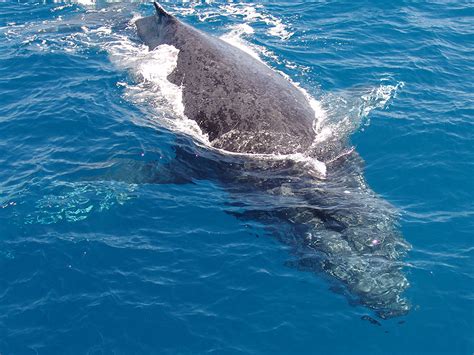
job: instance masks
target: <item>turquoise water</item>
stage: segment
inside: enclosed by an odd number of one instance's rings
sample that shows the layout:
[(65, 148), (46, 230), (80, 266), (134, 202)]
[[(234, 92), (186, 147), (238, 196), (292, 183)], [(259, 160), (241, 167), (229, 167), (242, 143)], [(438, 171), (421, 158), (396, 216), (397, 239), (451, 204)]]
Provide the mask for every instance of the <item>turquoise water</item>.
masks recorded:
[(388, 319), (378, 318), (376, 310), (353, 300), (340, 283), (324, 273), (295, 267), (293, 249), (274, 235), (287, 233), (283, 226), (270, 226), (260, 218), (240, 218), (241, 208), (230, 189), (212, 178), (211, 164), (202, 176), (189, 176), (187, 170), (161, 173), (164, 181), (152, 184), (149, 177), (177, 158), (180, 148), (199, 156), (203, 150), (194, 145), (196, 137), (182, 121), (177, 125), (170, 91), (150, 68), (166, 68), (169, 57), (158, 58), (148, 66), (130, 20), (153, 12), (150, 4), (120, 3), (17, 2), (3, 0), (0, 5), (0, 354), (263, 353), (432, 353), (471, 354), (474, 350), (474, 207), (473, 203), (474, 147), (473, 27), (474, 7), (469, 1), (328, 2), (272, 1), (236, 3), (163, 2), (164, 6), (184, 21), (253, 52), (274, 69), (283, 72), (318, 101), (328, 129), (339, 135), (347, 135), (365, 162), (364, 175), (371, 188), (397, 210), (400, 233), (412, 248), (402, 260), (404, 273), (410, 284), (403, 294), (411, 304), (409, 313)]

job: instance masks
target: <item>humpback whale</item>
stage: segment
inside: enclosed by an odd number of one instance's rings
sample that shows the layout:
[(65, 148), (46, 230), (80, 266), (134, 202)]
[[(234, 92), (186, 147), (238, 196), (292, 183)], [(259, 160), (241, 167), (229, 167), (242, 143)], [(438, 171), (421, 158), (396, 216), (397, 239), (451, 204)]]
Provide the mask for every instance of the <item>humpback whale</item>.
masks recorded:
[[(220, 39), (207, 34), (183, 22), (154, 2), (156, 13), (135, 21), (138, 36), (152, 51), (163, 45), (174, 46), (178, 51), (177, 66), (168, 77), (169, 81), (181, 88), (185, 117), (195, 121), (208, 138), (211, 146), (234, 154), (225, 155), (211, 151), (200, 151), (199, 155), (189, 149), (183, 149), (176, 153), (176, 160), (183, 168), (174, 171), (186, 177), (215, 179), (224, 185), (231, 195), (230, 212), (243, 219), (257, 219), (266, 225), (280, 241), (290, 246), (295, 259), (291, 264), (299, 268), (328, 275), (340, 285), (348, 298), (373, 309), (383, 318), (405, 314), (411, 308), (403, 293), (409, 284), (404, 274), (401, 260), (410, 246), (398, 232), (396, 210), (367, 186), (363, 174), (363, 162), (359, 155), (344, 142), (337, 142), (325, 147), (317, 144), (317, 134), (314, 128), (315, 114), (307, 97), (287, 79), (257, 59)], [(310, 156), (327, 163), (327, 176), (316, 178), (300, 160), (257, 159), (261, 155), (290, 155), (295, 153)]]

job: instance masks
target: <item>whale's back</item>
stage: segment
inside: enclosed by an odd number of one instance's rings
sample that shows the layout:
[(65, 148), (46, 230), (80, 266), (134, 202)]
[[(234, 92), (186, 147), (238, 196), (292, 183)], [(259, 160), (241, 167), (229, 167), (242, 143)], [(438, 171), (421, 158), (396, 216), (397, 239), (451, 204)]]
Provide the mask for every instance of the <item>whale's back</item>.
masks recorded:
[(187, 117), (197, 122), (200, 127), (209, 137), (214, 146), (235, 152), (258, 153), (292, 153), (306, 151), (314, 140), (313, 122), (314, 112), (304, 94), (289, 81), (256, 58), (220, 39), (206, 34), (181, 22), (172, 16), (158, 14), (138, 20), (136, 24), (140, 38), (152, 49), (161, 44), (173, 45), (179, 50), (177, 66), (168, 79), (183, 88), (183, 96), (184, 112)]

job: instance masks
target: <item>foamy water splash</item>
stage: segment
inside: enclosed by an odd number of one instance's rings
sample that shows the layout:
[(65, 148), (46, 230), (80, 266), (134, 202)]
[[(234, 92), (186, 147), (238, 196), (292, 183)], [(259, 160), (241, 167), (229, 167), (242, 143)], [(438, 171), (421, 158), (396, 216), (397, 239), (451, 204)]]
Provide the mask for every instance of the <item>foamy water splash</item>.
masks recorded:
[(395, 85), (389, 84), (382, 84), (378, 87), (373, 89), (368, 93), (361, 96), (362, 102), (359, 111), (359, 115), (362, 117), (367, 117), (373, 109), (384, 109), (388, 107), (389, 101), (395, 97), (398, 90), (403, 88), (406, 84), (403, 82), (399, 82)]
[(261, 9), (262, 7), (258, 5), (229, 4), (221, 6), (220, 9), (231, 15), (241, 17), (247, 23), (251, 23), (262, 22), (269, 26), (266, 33), (272, 36), (278, 37), (283, 40), (289, 39), (294, 33), (289, 31), (286, 25), (278, 18), (270, 14), (266, 14), (258, 11), (257, 9)]

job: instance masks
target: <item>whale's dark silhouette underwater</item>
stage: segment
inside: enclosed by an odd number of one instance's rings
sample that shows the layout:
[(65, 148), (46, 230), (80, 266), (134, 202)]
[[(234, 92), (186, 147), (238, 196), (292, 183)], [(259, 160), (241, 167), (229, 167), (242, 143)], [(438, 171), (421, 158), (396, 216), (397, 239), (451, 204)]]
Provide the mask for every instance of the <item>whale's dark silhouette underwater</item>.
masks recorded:
[[(405, 314), (411, 307), (402, 294), (409, 284), (403, 272), (401, 259), (409, 247), (398, 231), (396, 215), (393, 207), (374, 193), (364, 181), (362, 160), (355, 151), (347, 151), (347, 142), (332, 142), (323, 147), (315, 144), (316, 133), (313, 129), (315, 114), (305, 95), (289, 81), (260, 61), (220, 39), (204, 33), (182, 22), (155, 3), (156, 14), (135, 21), (139, 38), (152, 50), (162, 45), (171, 45), (179, 50), (176, 68), (167, 79), (182, 88), (185, 117), (196, 122), (215, 148), (247, 155), (227, 155), (213, 151), (203, 151), (198, 156), (185, 148), (176, 153), (175, 173), (195, 179), (215, 179), (231, 193), (230, 211), (240, 218), (260, 220), (284, 243), (290, 246), (295, 257), (292, 265), (305, 270), (322, 272), (330, 277), (350, 299), (374, 309), (382, 318)], [(277, 155), (300, 153), (326, 162), (327, 170), (325, 178), (319, 177), (308, 171), (306, 164), (290, 159), (259, 159), (260, 154)]]

